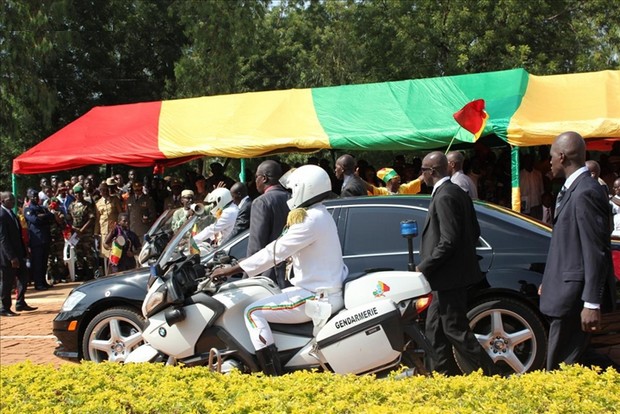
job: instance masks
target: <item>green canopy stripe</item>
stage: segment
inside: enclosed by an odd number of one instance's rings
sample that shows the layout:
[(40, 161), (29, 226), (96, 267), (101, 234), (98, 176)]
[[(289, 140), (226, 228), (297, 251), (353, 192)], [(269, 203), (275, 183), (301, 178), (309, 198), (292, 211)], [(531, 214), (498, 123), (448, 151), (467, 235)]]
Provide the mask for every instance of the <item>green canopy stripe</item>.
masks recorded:
[(485, 99), (486, 109), (490, 116), (484, 134), (494, 133), (505, 140), (510, 119), (520, 104), (527, 87), (528, 75), (522, 68), (506, 71), (412, 80), (313, 89), (312, 93), (316, 115), (328, 136), (332, 148), (346, 150), (365, 150), (374, 149), (393, 150), (438, 148), (446, 145), (446, 136), (455, 136), (462, 141), (473, 142), (473, 135), (467, 131), (460, 130), (452, 115), (473, 99)]

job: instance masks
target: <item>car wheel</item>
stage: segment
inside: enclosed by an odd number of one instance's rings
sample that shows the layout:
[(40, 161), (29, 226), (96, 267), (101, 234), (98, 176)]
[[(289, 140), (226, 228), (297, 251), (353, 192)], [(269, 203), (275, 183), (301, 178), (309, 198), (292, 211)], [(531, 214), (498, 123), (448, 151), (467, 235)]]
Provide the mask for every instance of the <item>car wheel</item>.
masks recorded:
[[(496, 365), (497, 374), (506, 375), (517, 373), (523, 373), (544, 368), (547, 346), (547, 337), (544, 323), (536, 313), (526, 305), (518, 301), (507, 298), (492, 298), (476, 303), (468, 313), (471, 328), (482, 346)], [(462, 359), (459, 354), (455, 353), (457, 364), (462, 367)]]
[(113, 362), (124, 362), (130, 352), (143, 343), (142, 335), (146, 322), (138, 312), (131, 308), (125, 307), (115, 307), (107, 310), (97, 315), (88, 325), (85, 331), (82, 342), (82, 348), (84, 359), (96, 362), (101, 362), (107, 360)]

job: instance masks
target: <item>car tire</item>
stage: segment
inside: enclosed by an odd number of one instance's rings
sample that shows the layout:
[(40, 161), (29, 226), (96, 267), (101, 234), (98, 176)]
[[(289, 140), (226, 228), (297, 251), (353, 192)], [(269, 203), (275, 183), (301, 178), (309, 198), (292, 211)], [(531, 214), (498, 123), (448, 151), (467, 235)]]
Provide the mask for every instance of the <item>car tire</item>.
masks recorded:
[[(482, 346), (495, 363), (495, 372), (505, 376), (516, 373), (523, 373), (544, 368), (547, 348), (547, 337), (545, 324), (540, 316), (528, 306), (520, 301), (509, 298), (500, 298), (496, 297), (483, 300), (474, 304), (468, 313), (471, 328)], [(455, 350), (455, 358), (459, 367), (463, 367), (462, 358)]]
[(146, 321), (142, 317), (137, 311), (129, 307), (115, 307), (104, 311), (94, 317), (88, 325), (82, 338), (82, 350), (84, 359), (96, 362), (101, 362), (106, 360), (112, 362), (124, 362), (131, 351), (143, 344), (142, 333), (146, 325)]

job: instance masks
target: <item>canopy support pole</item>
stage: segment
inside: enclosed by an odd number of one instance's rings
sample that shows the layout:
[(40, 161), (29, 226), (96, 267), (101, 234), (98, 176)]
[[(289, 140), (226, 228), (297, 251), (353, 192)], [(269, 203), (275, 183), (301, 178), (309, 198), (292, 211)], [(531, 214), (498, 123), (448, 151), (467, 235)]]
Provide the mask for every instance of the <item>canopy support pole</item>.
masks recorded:
[(245, 183), (246, 183), (246, 176), (245, 172), (246, 166), (246, 160), (243, 158), (241, 158), (240, 161), (240, 167), (239, 178), (240, 182)]
[[(16, 199), (18, 198), (18, 192), (16, 176), (14, 173), (11, 173), (11, 182), (12, 192)], [(13, 209), (15, 213), (16, 211), (17, 213), (17, 202), (16, 202)]]
[(514, 211), (521, 212), (521, 207), (520, 180), (519, 150), (519, 146), (511, 146), (511, 169), (512, 187), (511, 191), (512, 197), (512, 208)]

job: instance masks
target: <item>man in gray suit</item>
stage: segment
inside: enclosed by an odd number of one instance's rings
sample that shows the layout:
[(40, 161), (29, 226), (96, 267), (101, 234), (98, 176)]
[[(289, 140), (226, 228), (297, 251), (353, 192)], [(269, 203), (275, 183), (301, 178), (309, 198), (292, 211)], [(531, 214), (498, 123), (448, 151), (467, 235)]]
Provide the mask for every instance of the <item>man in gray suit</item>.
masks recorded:
[(337, 159), (334, 171), (337, 179), (342, 180), (343, 182), (340, 194), (341, 197), (350, 197), (367, 195), (366, 185), (362, 179), (355, 175), (355, 159), (350, 154), (345, 154)]
[(467, 315), (467, 288), (483, 279), (479, 266), (476, 251), (476, 244), (481, 232), (471, 198), (458, 186), (450, 181), (447, 158), (443, 153), (435, 151), (429, 154), (423, 160), (421, 170), (424, 181), (429, 187), (433, 187), (432, 197), (422, 235), (420, 254), (421, 260), (416, 270), (422, 272), (427, 278), (433, 291), (433, 299), (429, 308), (426, 321), (426, 334), (437, 355), (437, 359), (431, 362), (431, 369), (447, 375), (456, 375), (460, 373), (455, 365), (452, 351), (453, 347), (459, 352), (463, 365), (460, 370), (469, 373), (481, 367), (487, 375), (493, 371), (493, 362), (481, 346), (469, 326)]
[[(250, 217), (250, 232), (247, 253), (248, 257), (252, 255), (280, 236), (286, 224), (289, 211), (287, 201), (290, 195), (278, 181), (282, 176), (281, 165), (275, 160), (266, 160), (258, 166), (255, 176), (256, 189), (262, 194), (253, 201)], [(288, 283), (285, 278), (286, 263), (284, 262), (266, 271), (263, 275), (271, 278), (283, 289)]]
[(605, 286), (614, 282), (610, 242), (609, 207), (604, 190), (590, 174), (585, 165), (586, 148), (584, 139), (577, 132), (564, 132), (556, 138), (551, 148), (551, 170), (554, 177), (566, 177), (565, 183), (557, 197), (552, 238), (540, 292), (540, 310), (549, 317), (550, 325), (547, 359), (547, 370), (557, 369), (561, 361), (570, 364), (577, 362), (589, 343), (590, 335), (600, 329), (601, 313), (600, 307), (604, 300)]

